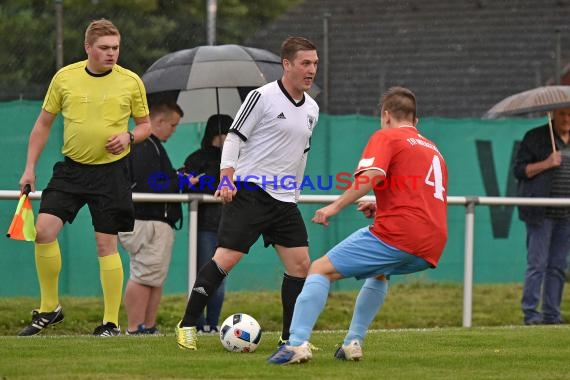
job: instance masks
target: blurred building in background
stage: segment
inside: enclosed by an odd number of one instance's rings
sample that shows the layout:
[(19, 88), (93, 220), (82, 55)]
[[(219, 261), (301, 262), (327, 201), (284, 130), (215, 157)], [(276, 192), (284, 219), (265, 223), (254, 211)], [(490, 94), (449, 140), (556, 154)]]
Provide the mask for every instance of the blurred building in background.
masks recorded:
[(299, 3), (244, 43), (277, 52), (280, 43), (287, 35), (303, 35), (317, 43), (319, 48), (320, 64), (317, 83), (323, 91), (319, 99), (322, 108), (333, 114), (355, 114), (376, 115), (379, 95), (391, 85), (404, 85), (414, 90), (419, 100), (419, 114), (424, 116), (463, 117), (479, 117), (496, 102), (511, 94), (549, 83), (555, 83), (563, 68), (570, 60), (570, 30), (567, 26), (570, 19), (570, 1), (564, 0), (364, 0), (312, 0)]
[[(0, 57), (0, 101), (19, 99), (41, 99), (56, 68), (56, 51), (60, 47), (64, 64), (83, 58), (83, 31), (89, 21), (102, 17), (109, 18), (119, 26), (122, 34), (120, 64), (140, 74), (159, 58), (170, 52), (202, 45), (231, 43), (260, 48), (279, 54), (281, 40), (290, 35), (306, 36), (318, 45), (321, 65), (316, 79), (321, 91), (317, 99), (323, 111), (334, 115), (347, 114), (376, 115), (379, 95), (391, 85), (404, 85), (414, 90), (420, 100), (420, 116), (479, 117), (495, 103), (510, 94), (556, 81), (563, 76), (570, 59), (570, 48), (567, 23), (570, 18), (570, 0), (313, 0), (255, 0), (217, 1), (216, 17), (213, 21), (207, 7), (213, 2), (205, 0), (180, 1), (168, 0), (109, 1), (105, 0), (42, 0), (37, 1), (3, 0), (0, 4), (0, 36), (3, 42), (3, 53)], [(61, 45), (57, 41), (56, 7), (59, 3), (62, 9)], [(208, 30), (208, 19), (216, 31)]]

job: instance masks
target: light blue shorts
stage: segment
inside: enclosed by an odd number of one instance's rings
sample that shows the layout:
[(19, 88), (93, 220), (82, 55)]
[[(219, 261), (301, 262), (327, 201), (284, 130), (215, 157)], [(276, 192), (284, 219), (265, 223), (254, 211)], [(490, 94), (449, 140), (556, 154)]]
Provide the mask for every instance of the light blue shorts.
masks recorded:
[(374, 277), (382, 274), (387, 276), (408, 274), (425, 270), (432, 266), (422, 258), (406, 253), (383, 242), (371, 232), (368, 226), (356, 231), (331, 249), (326, 255), (338, 272), (345, 278), (352, 277), (359, 279)]

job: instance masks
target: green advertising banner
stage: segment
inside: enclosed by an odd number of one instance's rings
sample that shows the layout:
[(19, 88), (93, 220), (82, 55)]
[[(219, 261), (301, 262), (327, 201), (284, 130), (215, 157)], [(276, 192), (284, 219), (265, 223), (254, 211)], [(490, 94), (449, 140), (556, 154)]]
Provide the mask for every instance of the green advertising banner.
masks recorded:
[[(518, 143), (527, 130), (544, 123), (546, 119), (514, 119), (494, 120), (428, 118), (419, 120), (418, 131), (437, 144), (445, 159), (449, 170), (448, 196), (515, 196), (516, 184), (511, 172), (513, 157)], [(340, 194), (346, 186), (369, 136), (380, 126), (378, 118), (357, 115), (335, 116), (322, 114), (313, 132), (303, 195)], [(474, 249), (474, 282), (479, 283), (523, 282), (526, 256), (524, 225), (518, 219), (516, 206), (477, 206), (475, 214)], [(60, 293), (66, 295), (101, 295), (99, 273), (92, 227), (87, 208), (81, 211), (73, 224), (65, 226), (59, 240), (62, 251), (62, 272), (60, 278)], [(4, 174), (0, 179), (0, 190), (16, 190), (24, 167), (28, 137), (42, 102), (18, 102), (0, 103), (0, 118), (4, 137), (0, 144), (0, 163)], [(32, 243), (5, 239), (0, 241), (0, 296), (39, 295)], [(280, 288), (283, 269), (273, 249), (264, 248), (259, 241), (228, 277), (228, 291), (262, 289), (275, 290)], [(393, 277), (393, 281), (418, 281), (463, 282), (465, 211), (463, 206), (449, 205), (449, 240), (438, 268), (407, 277)], [(328, 228), (310, 223), (315, 210), (323, 205), (300, 204), (309, 232), (311, 258), (317, 258), (356, 229), (370, 223), (353, 207), (348, 207), (333, 219)], [(184, 228), (177, 232), (170, 272), (165, 287), (165, 293), (186, 293), (188, 283), (188, 235), (186, 219)], [(199, 147), (204, 124), (181, 125), (165, 146), (175, 166), (181, 166), (187, 155)], [(60, 159), (61, 123), (58, 119), (39, 163), (37, 173), (38, 189), (42, 189), (50, 178), (52, 165)], [(7, 229), (16, 206), (16, 200), (3, 200), (0, 204), (0, 225)], [(350, 280), (335, 284), (334, 289), (352, 289), (360, 284)], [(120, 248), (126, 276), (128, 276), (128, 255)], [(33, 204), (36, 214), (40, 203), (34, 200)]]

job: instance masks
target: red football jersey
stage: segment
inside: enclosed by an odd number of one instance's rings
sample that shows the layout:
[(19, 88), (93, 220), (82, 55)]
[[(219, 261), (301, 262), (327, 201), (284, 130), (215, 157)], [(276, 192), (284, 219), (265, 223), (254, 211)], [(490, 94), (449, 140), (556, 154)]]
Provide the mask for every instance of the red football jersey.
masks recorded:
[(370, 169), (378, 170), (386, 177), (383, 182), (374, 188), (377, 208), (374, 223), (370, 230), (384, 242), (405, 252), (421, 257), (435, 267), (440, 258), (447, 240), (447, 182), (448, 174), (444, 159), (434, 143), (420, 135), (415, 127), (401, 127), (397, 128), (382, 129), (373, 134), (363, 152), (362, 157), (355, 172), (355, 179), (357, 183), (359, 174)]

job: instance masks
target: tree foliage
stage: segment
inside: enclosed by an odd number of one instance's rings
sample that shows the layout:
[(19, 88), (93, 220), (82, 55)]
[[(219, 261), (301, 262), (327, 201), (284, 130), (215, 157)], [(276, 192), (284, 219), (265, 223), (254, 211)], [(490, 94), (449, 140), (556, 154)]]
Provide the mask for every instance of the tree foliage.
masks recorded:
[[(90, 21), (101, 18), (111, 19), (121, 31), (121, 51), (119, 63), (141, 75), (157, 59), (170, 52), (206, 44), (207, 0), (2, 0), (0, 4), (0, 37), (3, 42), (4, 54), (0, 55), (0, 101), (22, 97), (35, 99), (42, 98), (51, 78), (56, 70), (56, 20), (55, 3), (61, 2), (63, 7), (63, 51), (64, 65), (86, 58), (83, 43), (85, 29)], [(216, 44), (241, 43), (257, 30), (301, 0), (218, 0)]]

